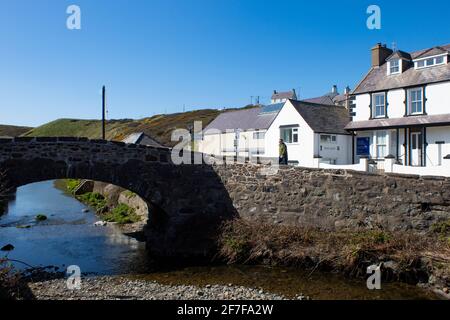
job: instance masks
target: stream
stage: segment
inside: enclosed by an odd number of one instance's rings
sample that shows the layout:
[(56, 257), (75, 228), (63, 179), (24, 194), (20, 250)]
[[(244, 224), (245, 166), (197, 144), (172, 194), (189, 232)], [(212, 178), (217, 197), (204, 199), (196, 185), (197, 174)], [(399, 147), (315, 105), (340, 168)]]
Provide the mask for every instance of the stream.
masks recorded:
[[(0, 248), (9, 243), (14, 246), (14, 250), (7, 252), (0, 252), (1, 256), (7, 255), (9, 259), (18, 260), (13, 264), (19, 269), (27, 269), (29, 264), (34, 267), (52, 266), (61, 271), (71, 265), (79, 266), (83, 274), (88, 276), (101, 275), (123, 275), (127, 277), (155, 281), (162, 284), (187, 285), (230, 284), (263, 289), (267, 291), (292, 297), (302, 294), (309, 296), (313, 299), (437, 299), (434, 294), (415, 286), (399, 283), (383, 283), (381, 290), (371, 291), (367, 289), (365, 281), (361, 279), (349, 279), (337, 274), (306, 271), (292, 268), (241, 265), (229, 266), (220, 265), (181, 267), (158, 271), (147, 257), (145, 249), (145, 244), (123, 234), (118, 226), (110, 225), (101, 227), (93, 225), (99, 219), (92, 210), (55, 186), (55, 180), (26, 185), (18, 189), (15, 198), (9, 202), (7, 213), (0, 217)], [(48, 219), (44, 221), (36, 221), (35, 217), (40, 214), (46, 215)]]

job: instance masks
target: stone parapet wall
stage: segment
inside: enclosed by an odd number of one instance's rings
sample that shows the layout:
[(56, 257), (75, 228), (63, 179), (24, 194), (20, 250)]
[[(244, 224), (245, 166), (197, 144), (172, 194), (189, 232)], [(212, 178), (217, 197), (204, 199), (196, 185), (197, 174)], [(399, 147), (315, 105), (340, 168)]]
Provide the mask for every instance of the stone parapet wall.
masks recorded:
[(380, 175), (347, 170), (327, 170), (293, 167), (280, 167), (278, 173), (272, 176), (259, 175), (261, 165), (234, 165), (215, 166), (216, 171), (221, 178), (240, 216), (252, 220), (261, 220), (278, 223), (316, 227), (333, 230), (338, 229), (379, 228), (391, 230), (410, 230), (425, 231), (436, 222), (450, 220), (450, 179), (439, 177), (422, 177), (411, 175)]

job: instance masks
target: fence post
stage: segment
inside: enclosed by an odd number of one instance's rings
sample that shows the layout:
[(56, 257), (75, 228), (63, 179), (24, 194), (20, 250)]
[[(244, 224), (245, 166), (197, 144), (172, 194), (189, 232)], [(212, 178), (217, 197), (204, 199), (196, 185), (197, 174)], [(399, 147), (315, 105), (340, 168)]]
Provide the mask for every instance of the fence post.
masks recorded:
[(364, 172), (368, 172), (369, 170), (369, 157), (367, 156), (361, 156), (360, 158), (360, 162), (361, 168)]
[(444, 175), (448, 177), (450, 177), (450, 153), (443, 158), (443, 160), (442, 167)]
[(319, 155), (315, 155), (313, 159), (313, 167), (316, 168), (320, 168), (320, 161), (322, 157)]
[(393, 155), (389, 154), (389, 155), (385, 157), (385, 169), (384, 167), (385, 172), (390, 173), (394, 172), (393, 171), (393, 167), (395, 163), (395, 157)]

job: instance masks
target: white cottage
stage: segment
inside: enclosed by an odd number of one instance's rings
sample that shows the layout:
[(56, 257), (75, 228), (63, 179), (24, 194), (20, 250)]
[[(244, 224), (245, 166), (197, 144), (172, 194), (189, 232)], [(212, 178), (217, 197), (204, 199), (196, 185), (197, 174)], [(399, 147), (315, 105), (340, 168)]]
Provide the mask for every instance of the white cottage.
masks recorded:
[(222, 113), (213, 120), (203, 131), (203, 138), (199, 145), (199, 150), (204, 153), (219, 156), (235, 156), (248, 157), (258, 155), (258, 156), (265, 155), (266, 138), (266, 134), (284, 104), (280, 103), (267, 106), (257, 107), (235, 111), (231, 111)]
[(377, 44), (372, 50), (372, 66), (367, 74), (353, 91), (352, 121), (345, 128), (354, 133), (355, 137), (353, 141), (353, 162), (358, 162), (360, 157), (365, 156), (375, 159), (381, 169), (387, 155), (395, 157), (397, 165), (421, 167), (434, 167), (442, 165), (444, 157), (450, 153), (450, 72), (449, 55), (450, 45), (435, 47), (409, 53), (401, 51), (395, 52), (383, 45)]
[(224, 113), (220, 115), (205, 128), (200, 150), (204, 153), (225, 156), (256, 156), (268, 158), (278, 158), (279, 142), (280, 138), (284, 140), (288, 148), (289, 163), (307, 167), (314, 167), (315, 159), (321, 159), (322, 162), (332, 164), (346, 164), (350, 161), (349, 157), (351, 148), (351, 135), (343, 129), (349, 121), (348, 110), (344, 107), (312, 103), (303, 101), (288, 100), (284, 103), (250, 109)]

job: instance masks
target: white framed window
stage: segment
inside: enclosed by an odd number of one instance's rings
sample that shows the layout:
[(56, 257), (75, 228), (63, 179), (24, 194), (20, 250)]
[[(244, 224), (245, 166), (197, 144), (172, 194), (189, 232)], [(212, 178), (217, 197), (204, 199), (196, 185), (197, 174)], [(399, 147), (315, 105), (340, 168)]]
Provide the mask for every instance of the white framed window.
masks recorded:
[(335, 135), (322, 135), (324, 134), (320, 135), (320, 142), (326, 144), (336, 144), (337, 142), (337, 136)]
[(395, 74), (400, 73), (400, 60), (396, 59), (397, 60), (391, 60), (389, 64), (389, 74)]
[(280, 128), (280, 136), (282, 140), (286, 143), (298, 143), (299, 139), (298, 138), (298, 127), (286, 127), (284, 128)]
[(265, 132), (261, 131), (256, 131), (258, 132), (254, 132), (253, 135), (253, 139), (256, 140), (260, 140), (265, 139)]
[(444, 57), (442, 56), (440, 57), (436, 57), (435, 63), (438, 64), (443, 64), (444, 62)]
[(387, 132), (385, 131), (376, 131), (375, 142), (376, 154), (376, 158), (379, 159), (384, 159), (387, 155)]
[(446, 63), (446, 59), (445, 56), (439, 56), (435, 57), (431, 57), (415, 61), (415, 65), (416, 69), (418, 69), (435, 66), (437, 65), (441, 65)]
[(385, 93), (377, 93), (372, 95), (372, 117), (375, 118), (385, 117), (386, 115), (386, 104)]
[(421, 88), (416, 88), (412, 89), (408, 89), (408, 114), (413, 115), (418, 114), (422, 114), (423, 112), (423, 89)]

